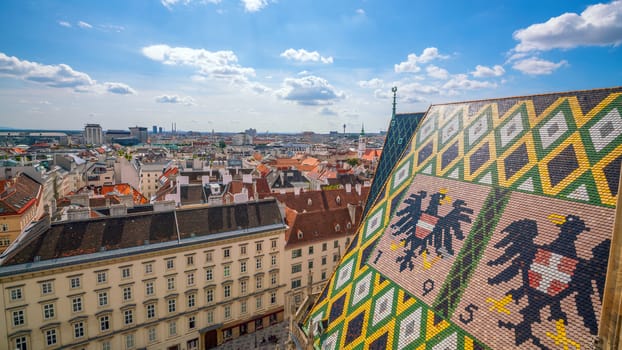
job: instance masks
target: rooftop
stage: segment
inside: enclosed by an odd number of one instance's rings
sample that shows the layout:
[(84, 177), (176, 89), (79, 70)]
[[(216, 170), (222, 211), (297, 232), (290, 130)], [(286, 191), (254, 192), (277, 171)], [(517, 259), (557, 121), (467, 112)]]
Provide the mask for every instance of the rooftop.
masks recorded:
[(53, 223), (22, 242), (21, 246), (13, 250), (11, 256), (6, 257), (2, 264), (3, 266), (29, 263), (40, 261), (55, 260), (66, 257), (85, 256), (99, 252), (144, 247), (159, 243), (175, 242), (202, 237), (207, 239), (216, 234), (278, 226), (283, 227), (283, 221), (275, 200), (261, 200), (242, 204), (204, 207), (132, 214), (119, 217), (109, 217), (76, 221)]
[[(397, 115), (393, 118), (362, 222), (336, 270), (304, 322), (306, 332), (312, 324), (315, 338), (322, 348), (387, 348), (391, 345), (401, 348), (555, 349), (572, 344), (576, 348), (590, 348), (605, 324), (599, 324), (599, 317), (605, 314), (605, 279), (615, 279), (617, 272), (606, 276), (615, 212), (621, 202), (618, 191), (622, 158), (622, 87), (432, 105), (425, 114)], [(610, 310), (619, 310), (618, 305), (607, 305)]]

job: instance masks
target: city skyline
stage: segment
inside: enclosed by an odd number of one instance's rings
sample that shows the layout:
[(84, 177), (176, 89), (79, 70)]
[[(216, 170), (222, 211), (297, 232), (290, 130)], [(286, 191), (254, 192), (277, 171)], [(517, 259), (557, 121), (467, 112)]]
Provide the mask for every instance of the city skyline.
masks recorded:
[(0, 27), (4, 34), (0, 42), (0, 126), (29, 129), (80, 129), (85, 123), (98, 123), (105, 129), (125, 129), (131, 125), (169, 127), (175, 121), (179, 130), (237, 132), (253, 127), (259, 132), (341, 131), (344, 124), (350, 132), (358, 131), (363, 123), (368, 133), (387, 129), (391, 111), (391, 86), (398, 86), (398, 112), (425, 112), (432, 103), (588, 89), (619, 85), (622, 35), (622, 1), (604, 2), (584, 1), (569, 3), (534, 1), (498, 4), (441, 2), (429, 3), (362, 1), (335, 3), (322, 1), (218, 0), (164, 0), (129, 3), (117, 1), (103, 3), (7, 1), (0, 4)]

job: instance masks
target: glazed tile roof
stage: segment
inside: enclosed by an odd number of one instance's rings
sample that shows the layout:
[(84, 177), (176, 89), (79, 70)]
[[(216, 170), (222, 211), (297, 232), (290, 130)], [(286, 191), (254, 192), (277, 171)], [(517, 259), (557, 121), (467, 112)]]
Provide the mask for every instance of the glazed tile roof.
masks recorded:
[(374, 202), (380, 192), (386, 181), (394, 164), (401, 156), (407, 148), (409, 141), (424, 115), (424, 113), (401, 113), (395, 115), (390, 122), (389, 128), (386, 136), (381, 155), (367, 201), (365, 214), (368, 209)]
[(325, 349), (569, 349), (590, 348), (598, 332), (615, 210), (620, 201), (618, 192), (622, 154), (622, 87), (433, 105), (410, 133), (392, 133), (399, 119), (393, 119), (376, 178), (370, 193), (366, 214), (350, 247), (304, 322), (306, 331), (313, 323), (315, 347)]

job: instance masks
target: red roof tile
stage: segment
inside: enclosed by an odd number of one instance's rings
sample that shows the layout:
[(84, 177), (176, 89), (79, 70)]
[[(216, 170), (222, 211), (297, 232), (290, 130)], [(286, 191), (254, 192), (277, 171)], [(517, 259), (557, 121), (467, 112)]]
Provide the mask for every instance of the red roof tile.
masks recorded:
[(308, 244), (312, 242), (319, 242), (355, 234), (356, 232), (362, 211), (362, 207), (357, 206), (355, 213), (355, 222), (352, 222), (348, 208), (341, 208), (324, 211), (308, 212), (304, 213), (286, 214), (286, 219), (290, 227), (286, 234), (286, 248), (290, 249), (299, 246)]

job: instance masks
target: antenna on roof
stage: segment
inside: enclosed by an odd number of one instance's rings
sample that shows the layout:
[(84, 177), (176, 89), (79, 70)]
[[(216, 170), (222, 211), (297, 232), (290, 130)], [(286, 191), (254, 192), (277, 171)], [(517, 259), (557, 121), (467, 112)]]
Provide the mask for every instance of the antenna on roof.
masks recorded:
[(396, 114), (396, 96), (397, 88), (395, 85), (391, 90), (393, 93), (392, 116), (393, 118)]

